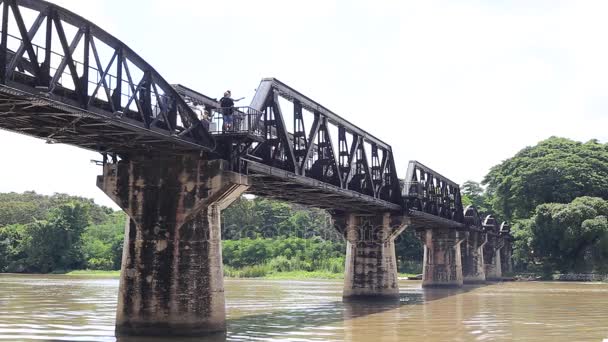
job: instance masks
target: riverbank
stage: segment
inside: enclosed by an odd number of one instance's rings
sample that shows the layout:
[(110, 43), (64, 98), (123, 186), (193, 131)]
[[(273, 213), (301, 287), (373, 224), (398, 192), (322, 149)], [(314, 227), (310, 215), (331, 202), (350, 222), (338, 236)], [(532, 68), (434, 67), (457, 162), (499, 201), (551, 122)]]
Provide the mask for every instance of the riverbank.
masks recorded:
[[(231, 274), (226, 274), (224, 278), (233, 279), (250, 279), (254, 278), (263, 279), (288, 280), (320, 279), (328, 280), (333, 279), (343, 279), (343, 273), (335, 273), (324, 271), (298, 271), (274, 272), (260, 276), (256, 276), (246, 272), (242, 273), (233, 270)], [(104, 277), (120, 277), (120, 271), (84, 270), (75, 270), (68, 272), (56, 272), (52, 274), (59, 274), (71, 276), (81, 276)], [(415, 277), (415, 274), (403, 273), (399, 273), (399, 278), (401, 279)]]
[(516, 281), (548, 281), (571, 282), (608, 282), (608, 275), (604, 274), (588, 273), (573, 273), (561, 274), (557, 273), (555, 274), (545, 275), (538, 273), (522, 273), (518, 274), (515, 274), (511, 277)]
[(56, 274), (62, 274), (70, 276), (84, 276), (105, 277), (119, 277), (120, 275), (120, 270), (111, 271), (93, 270), (73, 270), (75, 271), (71, 271), (64, 273), (53, 273)]
[[(327, 280), (338, 280), (343, 279), (343, 273), (334, 273), (326, 271), (293, 271), (275, 272), (260, 274), (255, 274), (255, 272), (238, 270), (232, 270), (228, 269), (225, 273), (225, 279), (257, 279), (280, 280), (308, 280), (312, 279)], [(554, 274), (550, 276), (543, 276), (539, 274), (531, 273), (522, 273), (518, 274), (513, 274), (503, 277), (503, 281), (515, 281), (519, 282), (540, 281), (571, 282), (608, 282), (608, 275), (594, 274)], [(97, 277), (116, 278), (120, 277), (120, 270), (109, 271), (95, 270), (75, 270), (67, 272), (54, 272), (51, 274), (79, 277)], [(420, 274), (402, 273), (398, 273), (399, 280), (421, 280)], [(23, 274), (26, 275), (35, 275), (33, 274)]]

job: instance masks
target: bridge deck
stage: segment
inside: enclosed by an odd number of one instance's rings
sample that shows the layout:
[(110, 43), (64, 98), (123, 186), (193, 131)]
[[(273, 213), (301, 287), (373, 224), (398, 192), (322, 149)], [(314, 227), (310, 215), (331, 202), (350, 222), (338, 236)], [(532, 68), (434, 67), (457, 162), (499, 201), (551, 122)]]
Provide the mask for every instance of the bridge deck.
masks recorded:
[(300, 176), (282, 169), (252, 161), (248, 161), (249, 177), (253, 180), (252, 185), (248, 192), (252, 194), (325, 209), (364, 212), (373, 212), (382, 211), (401, 212), (403, 208), (399, 205), (356, 192), (343, 189), (310, 177)]
[(466, 229), (467, 225), (460, 223), (456, 221), (444, 218), (417, 210), (409, 210), (406, 215), (410, 217), (411, 226), (414, 228), (426, 228), (430, 227), (439, 228)]

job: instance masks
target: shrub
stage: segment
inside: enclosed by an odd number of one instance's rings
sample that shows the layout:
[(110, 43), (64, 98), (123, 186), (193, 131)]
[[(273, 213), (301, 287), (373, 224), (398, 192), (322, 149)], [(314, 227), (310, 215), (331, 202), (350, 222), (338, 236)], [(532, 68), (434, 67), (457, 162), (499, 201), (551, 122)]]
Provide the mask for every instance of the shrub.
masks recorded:
[(242, 268), (238, 269), (228, 266), (224, 266), (224, 276), (236, 278), (250, 278), (263, 277), (271, 273), (271, 270), (266, 263), (261, 265), (246, 266)]
[(87, 261), (87, 268), (93, 270), (112, 270), (113, 268), (113, 261), (108, 259), (102, 258), (92, 258)]
[(320, 261), (318, 266), (317, 269), (320, 270), (326, 271), (332, 273), (344, 273), (345, 263), (345, 258), (343, 257), (335, 257), (337, 258), (324, 259)]

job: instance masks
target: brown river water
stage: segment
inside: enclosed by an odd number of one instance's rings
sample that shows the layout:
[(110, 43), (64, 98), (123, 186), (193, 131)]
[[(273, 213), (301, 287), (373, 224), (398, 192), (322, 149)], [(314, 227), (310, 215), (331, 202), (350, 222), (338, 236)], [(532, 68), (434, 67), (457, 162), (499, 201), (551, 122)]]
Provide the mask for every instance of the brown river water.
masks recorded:
[[(225, 280), (227, 304), (227, 334), (205, 339), (172, 339), (171, 341), (397, 341), (585, 341), (608, 342), (608, 283), (509, 282), (480, 286), (469, 286), (456, 290), (437, 289), (423, 290), (417, 281), (401, 281), (401, 303), (343, 303), (341, 297), (341, 281), (308, 280), (304, 281), (252, 280)], [(33, 340), (94, 341), (114, 341), (114, 319), (118, 280), (113, 278), (57, 276), (0, 275), (0, 340), (14, 341)], [(141, 339), (119, 339), (119, 341), (163, 341), (168, 339)]]

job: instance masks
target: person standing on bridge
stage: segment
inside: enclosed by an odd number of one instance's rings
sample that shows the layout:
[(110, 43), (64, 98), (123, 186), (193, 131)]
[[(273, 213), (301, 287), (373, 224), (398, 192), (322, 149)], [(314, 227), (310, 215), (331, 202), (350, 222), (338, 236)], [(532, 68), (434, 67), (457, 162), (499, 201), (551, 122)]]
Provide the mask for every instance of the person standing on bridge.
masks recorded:
[(231, 91), (227, 90), (224, 95), (220, 100), (220, 105), (222, 109), (223, 121), (223, 129), (224, 131), (233, 129), (234, 117), (233, 119), (234, 103), (244, 99), (244, 97), (234, 100), (231, 97)]

